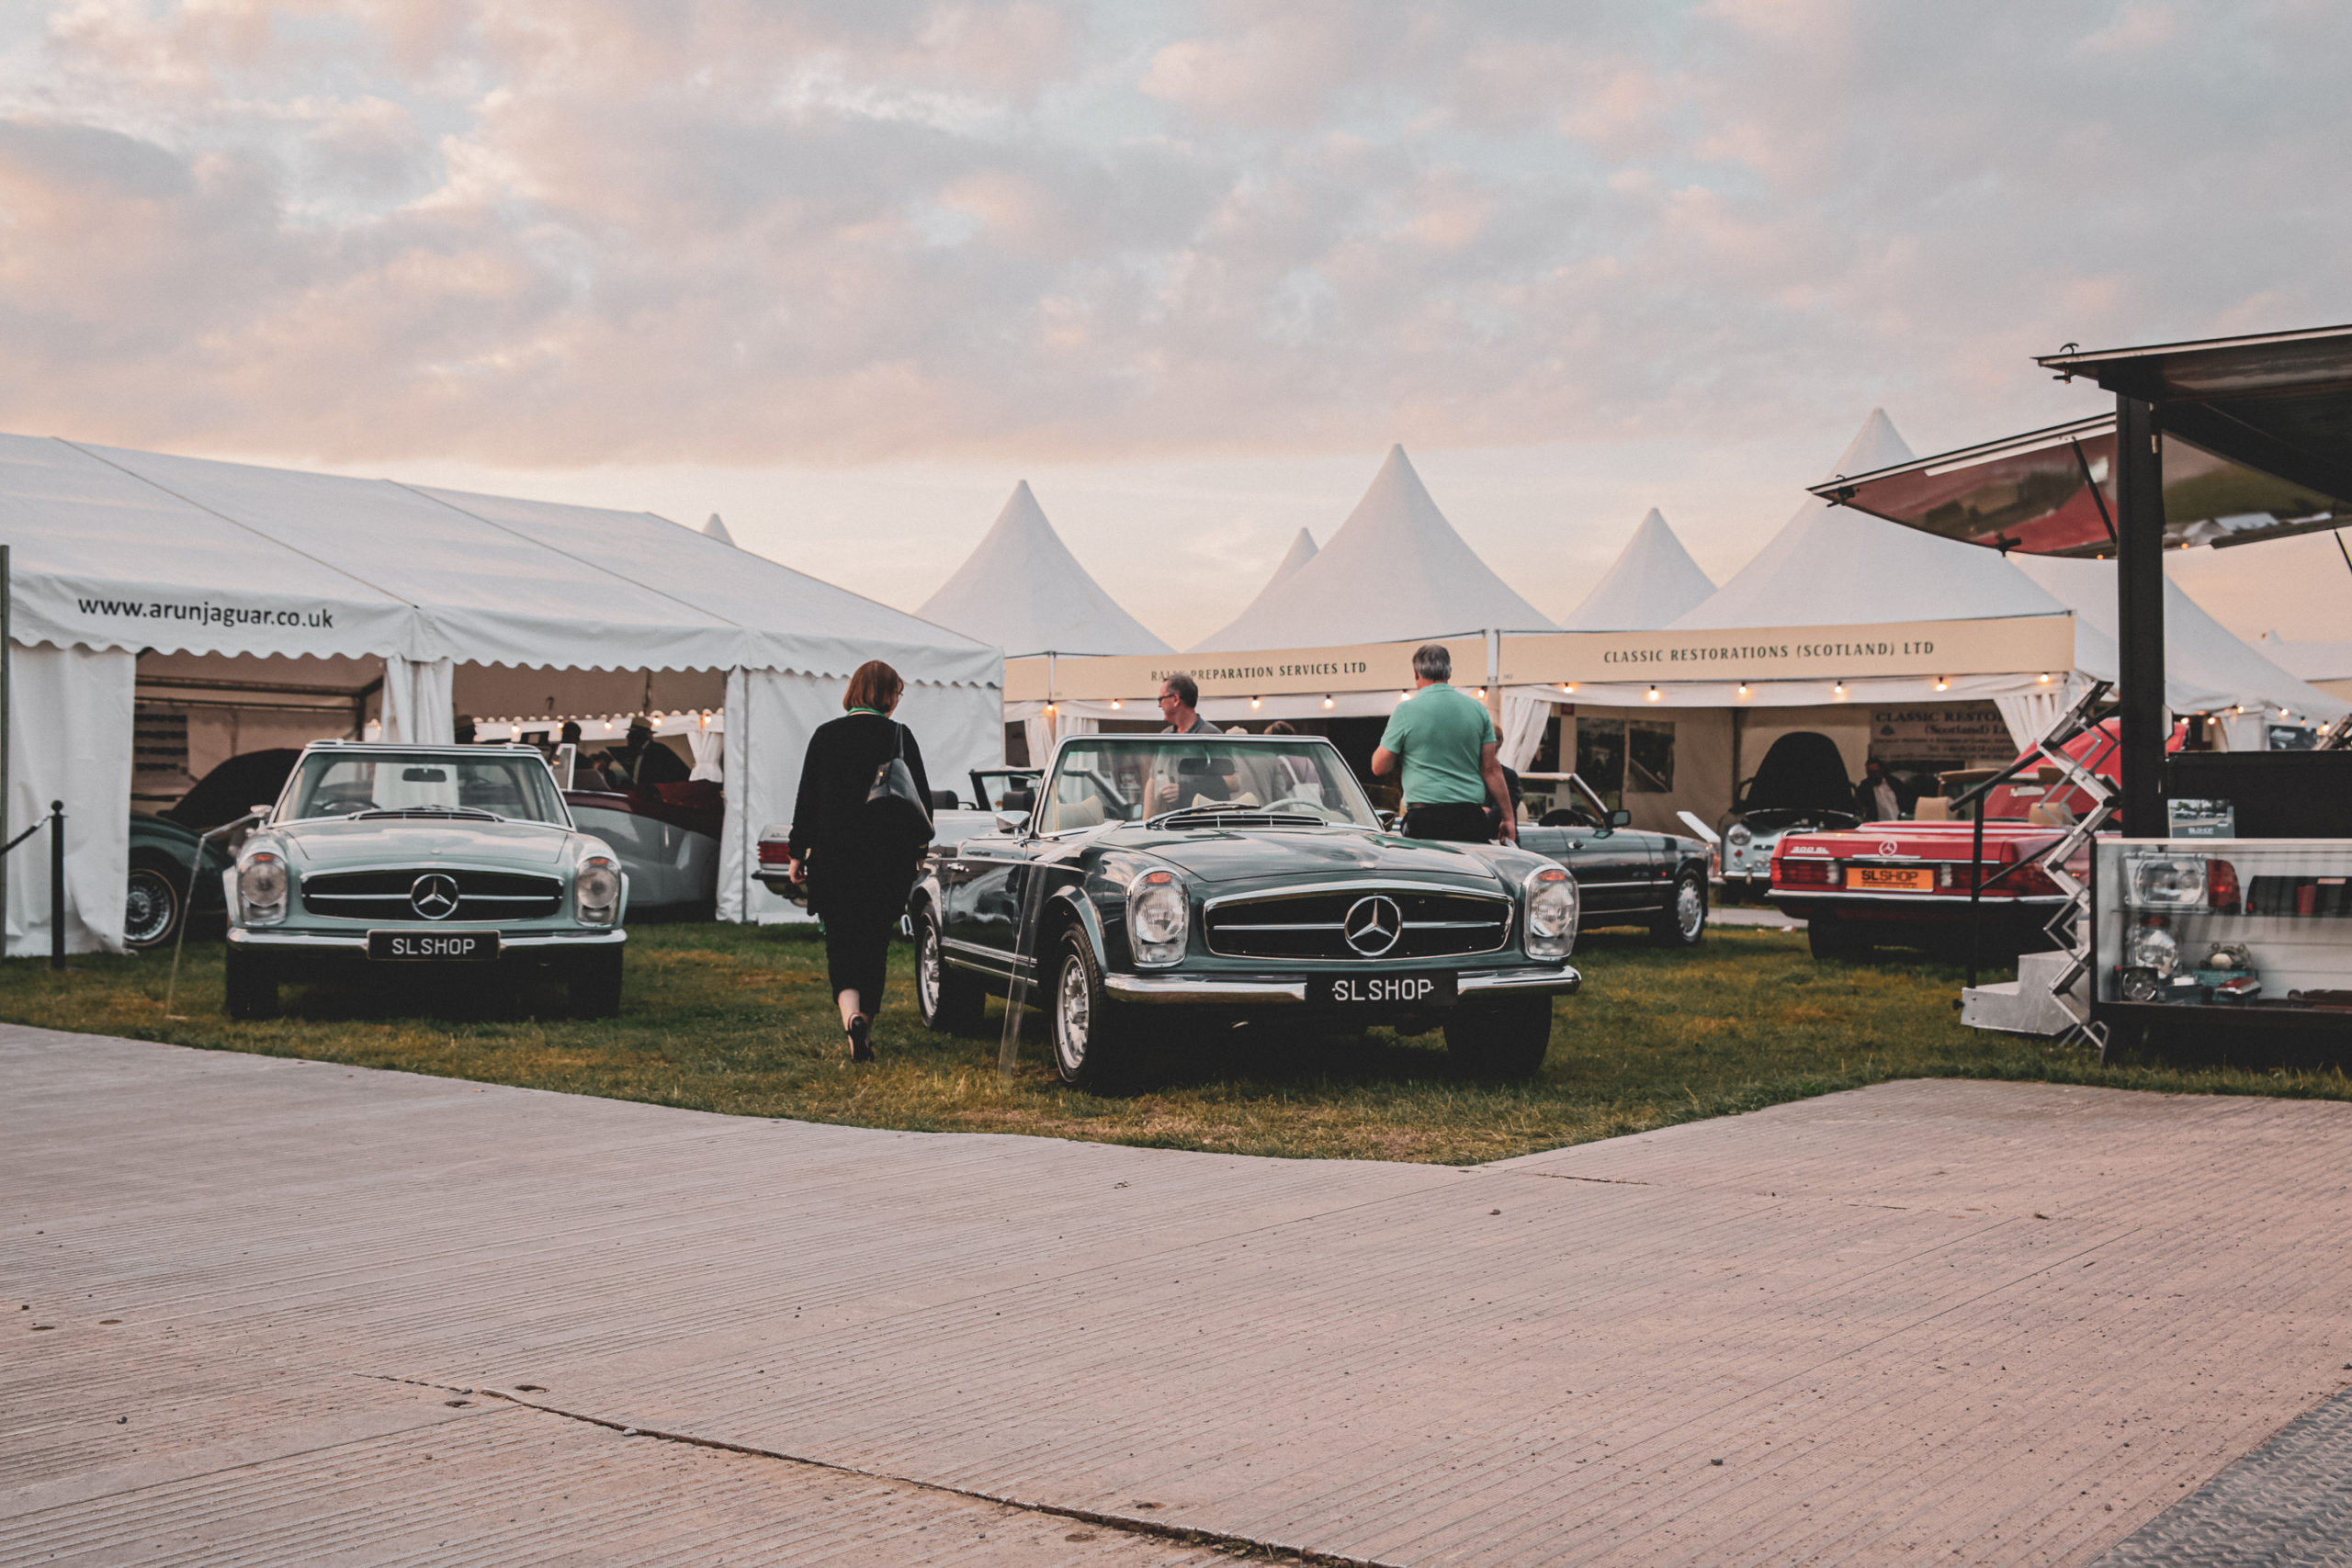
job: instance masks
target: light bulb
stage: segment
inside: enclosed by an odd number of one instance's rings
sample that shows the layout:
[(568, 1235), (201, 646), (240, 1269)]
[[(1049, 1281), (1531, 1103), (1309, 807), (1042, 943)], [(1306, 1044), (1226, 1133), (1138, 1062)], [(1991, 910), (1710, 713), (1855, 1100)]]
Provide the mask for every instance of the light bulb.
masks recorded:
[(1833, 696), (1838, 699), (1842, 700), (1847, 696), (1847, 690), (1845, 685), (1841, 681), (1833, 685)]
[(1946, 677), (1939, 676), (1934, 684), (1934, 690), (1939, 693), (1948, 691), (1949, 685)]
[(1250, 700), (1250, 706), (1253, 711), (1260, 709), (1262, 705), (1261, 697), (1253, 696)]
[(1751, 694), (1749, 686), (1747, 682), (1741, 682), (1736, 688), (1736, 695), (1741, 698), (1747, 698)]
[(1115, 712), (1123, 709), (1123, 704), (1120, 699), (1113, 698), (1110, 705)]
[(1328, 694), (1322, 699), (1322, 706), (1327, 710), (1332, 709), (1335, 705), (1334, 698)]
[(2038, 682), (2045, 685), (2051, 683), (2052, 678), (2048, 672), (2042, 672), (2038, 677)]
[(1648, 687), (1645, 699), (1652, 702), (1659, 701), (1661, 694), (1657, 685), (1653, 684)]

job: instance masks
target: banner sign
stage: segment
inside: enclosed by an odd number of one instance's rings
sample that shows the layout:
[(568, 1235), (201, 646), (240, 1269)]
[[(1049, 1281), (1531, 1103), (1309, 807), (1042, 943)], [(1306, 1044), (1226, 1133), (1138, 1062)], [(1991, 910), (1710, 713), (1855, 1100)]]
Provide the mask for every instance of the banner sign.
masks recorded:
[[(1968, 620), (1708, 631), (1501, 634), (1499, 683), (1823, 681), (2070, 671), (2075, 666), (2074, 621), (2068, 615)], [(1413, 642), (1397, 642), (1255, 652), (1118, 656), (1033, 656), (1006, 661), (1005, 699), (1009, 702), (1069, 699), (1140, 701), (1148, 718), (1161, 682), (1172, 672), (1191, 673), (1204, 696), (1264, 696), (1410, 689)], [(1469, 690), (1487, 682), (1487, 637), (1440, 638), (1452, 653), (1455, 685)]]
[(1870, 710), (1869, 755), (1891, 762), (2006, 763), (2015, 758), (2018, 750), (1996, 704), (1984, 700), (1954, 704), (1874, 707)]

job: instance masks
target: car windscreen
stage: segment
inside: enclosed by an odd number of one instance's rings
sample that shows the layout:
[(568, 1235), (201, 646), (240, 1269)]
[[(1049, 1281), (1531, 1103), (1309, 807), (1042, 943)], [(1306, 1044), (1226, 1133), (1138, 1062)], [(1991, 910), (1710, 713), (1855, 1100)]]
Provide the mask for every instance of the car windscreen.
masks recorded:
[(349, 816), (366, 811), (485, 811), (505, 818), (569, 827), (571, 821), (544, 760), (533, 753), (485, 752), (478, 756), (457, 756), (446, 751), (407, 751), (373, 748), (366, 751), (312, 752), (298, 765), (279, 820)]
[(1357, 782), (1335, 749), (1322, 739), (1228, 739), (1216, 736), (1090, 736), (1066, 741), (1057, 751), (1052, 777), (1037, 807), (1037, 829), (1044, 833), (1068, 832), (1111, 822), (1139, 821), (1178, 811), (1259, 812), (1374, 829), (1378, 819)]

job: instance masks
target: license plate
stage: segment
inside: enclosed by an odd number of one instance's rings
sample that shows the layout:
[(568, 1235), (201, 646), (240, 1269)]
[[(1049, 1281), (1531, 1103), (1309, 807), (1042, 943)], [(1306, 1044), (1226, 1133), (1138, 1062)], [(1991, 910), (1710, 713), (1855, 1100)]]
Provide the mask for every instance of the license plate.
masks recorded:
[(1860, 890), (1920, 892), (1931, 892), (1936, 885), (1936, 872), (1930, 867), (1884, 867), (1850, 864), (1848, 871), (1848, 886)]
[(1449, 971), (1419, 974), (1318, 976), (1308, 981), (1308, 1001), (1343, 1008), (1390, 1008), (1452, 1004), (1458, 996), (1456, 976)]
[(368, 954), (371, 960), (403, 962), (474, 962), (496, 960), (501, 954), (501, 940), (498, 931), (371, 931), (368, 936)]

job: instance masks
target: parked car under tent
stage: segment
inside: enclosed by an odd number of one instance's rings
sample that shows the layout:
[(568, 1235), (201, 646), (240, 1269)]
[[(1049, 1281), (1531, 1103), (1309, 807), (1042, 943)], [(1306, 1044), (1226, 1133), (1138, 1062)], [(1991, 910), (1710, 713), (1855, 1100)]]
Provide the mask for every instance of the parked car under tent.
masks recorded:
[[(995, 649), (655, 516), (0, 434), (0, 535), (12, 548), (6, 819), (13, 834), (65, 801), (67, 949), (120, 950), (141, 711), (239, 716), (230, 744), (256, 749), (342, 736), (447, 744), (470, 693), (524, 686), (554, 713), (628, 713), (652, 704), (723, 709), (725, 802), (717, 909), (721, 919), (786, 919), (791, 908), (756, 882), (758, 825), (789, 814), (808, 732), (837, 713), (845, 677), (867, 658), (888, 659), (910, 682), (901, 712), (944, 772), (995, 764), (1001, 751), (1001, 655)], [(48, 950), (50, 892), (28, 849), (12, 857), (6, 905), (7, 953)], [(148, 762), (175, 763), (183, 782), (231, 753), (191, 754), (209, 717), (152, 734)]]

